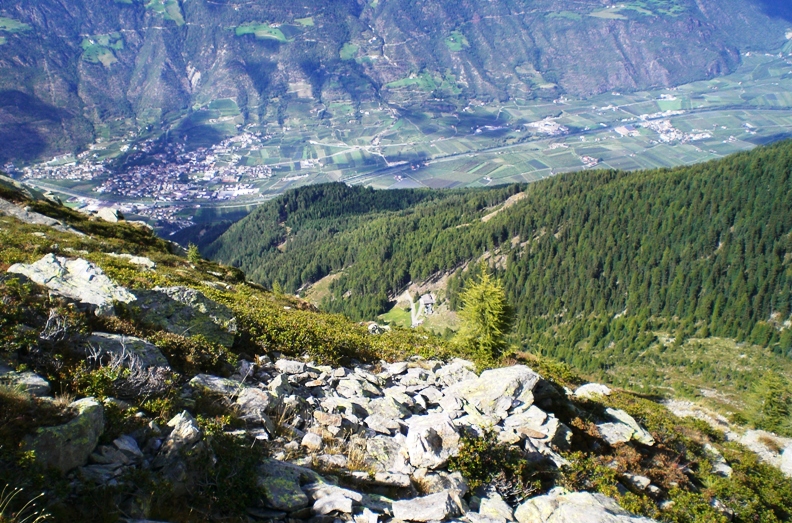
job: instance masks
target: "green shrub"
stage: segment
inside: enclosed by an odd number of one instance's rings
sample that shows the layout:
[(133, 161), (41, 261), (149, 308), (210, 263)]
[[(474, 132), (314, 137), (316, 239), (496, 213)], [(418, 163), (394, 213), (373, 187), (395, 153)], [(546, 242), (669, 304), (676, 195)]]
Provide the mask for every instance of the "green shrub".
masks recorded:
[(538, 470), (531, 467), (522, 451), (507, 444), (498, 442), (496, 434), (488, 429), (482, 437), (461, 436), (458, 455), (449, 460), (449, 470), (458, 471), (466, 478), (471, 488), (486, 487), (494, 488), (505, 498), (515, 501), (519, 501), (540, 490), (542, 485), (538, 478)]

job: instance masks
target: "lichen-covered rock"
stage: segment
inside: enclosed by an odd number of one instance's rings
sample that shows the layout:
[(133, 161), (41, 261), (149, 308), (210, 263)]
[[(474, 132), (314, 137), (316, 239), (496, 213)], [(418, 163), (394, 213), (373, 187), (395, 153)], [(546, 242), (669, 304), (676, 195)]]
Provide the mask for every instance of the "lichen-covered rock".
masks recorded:
[(94, 332), (88, 338), (85, 343), (84, 352), (91, 353), (99, 357), (107, 355), (114, 355), (119, 357), (126, 354), (130, 355), (142, 368), (157, 367), (169, 368), (169, 364), (166, 358), (156, 346), (146, 341), (136, 337)]
[(370, 462), (377, 472), (389, 472), (401, 474), (410, 474), (414, 471), (410, 463), (410, 459), (406, 444), (405, 438), (401, 433), (392, 438), (380, 436), (367, 439), (366, 444), (366, 461)]
[(99, 267), (84, 259), (69, 259), (48, 254), (33, 264), (14, 264), (7, 271), (11, 273), (22, 274), (37, 283), (46, 287), (56, 294), (82, 303), (96, 306), (96, 315), (105, 315), (114, 314), (113, 302), (131, 303), (136, 299), (134, 295), (124, 288), (115, 284)]
[(515, 512), (515, 518), (520, 523), (656, 523), (651, 519), (632, 515), (617, 504), (615, 500), (601, 494), (593, 494), (585, 492), (567, 493), (561, 489), (557, 489), (546, 495), (533, 498), (519, 506)]
[(266, 413), (270, 409), (276, 404), (276, 398), (266, 391), (252, 387), (246, 387), (241, 390), (236, 400), (236, 404), (242, 416), (242, 418), (251, 423), (265, 426), (270, 433), (274, 434), (274, 425), (270, 418)]
[(321, 477), (312, 470), (285, 462), (268, 458), (259, 467), (258, 485), (263, 491), (266, 503), (269, 508), (291, 512), (307, 507), (311, 503), (305, 492), (301, 489), (301, 485), (306, 485), (314, 483), (324, 483)]
[(44, 465), (65, 472), (86, 464), (89, 456), (97, 446), (98, 441), (104, 430), (104, 413), (102, 405), (93, 398), (86, 398), (70, 403), (69, 408), (76, 412), (76, 417), (66, 424), (52, 427), (39, 428), (35, 436), (28, 440), (28, 447), (34, 451), (37, 460)]
[(501, 522), (514, 521), (514, 515), (512, 509), (499, 495), (496, 494), (482, 499), (480, 505), (479, 514), (492, 520)]
[(176, 334), (185, 335), (202, 335), (209, 341), (228, 348), (232, 346), (236, 330), (236, 321), (230, 309), (205, 297), (201, 292), (185, 287), (157, 287), (152, 290), (135, 290), (136, 305), (142, 311), (141, 320)]
[(459, 433), (447, 414), (440, 413), (423, 416), (415, 416), (407, 420), (409, 427), (406, 443), (410, 459), (410, 464), (416, 468), (435, 468), (445, 465), (450, 457), (457, 454), (460, 438)]
[(441, 521), (450, 516), (456, 516), (459, 512), (459, 508), (452, 494), (448, 491), (443, 492), (423, 497), (406, 500), (397, 501), (393, 503), (392, 508), (394, 518), (398, 520), (407, 521), (425, 522), (434, 521)]
[(242, 383), (226, 378), (205, 374), (198, 374), (190, 380), (189, 385), (195, 390), (199, 392), (225, 396), (231, 396), (240, 393), (244, 387)]

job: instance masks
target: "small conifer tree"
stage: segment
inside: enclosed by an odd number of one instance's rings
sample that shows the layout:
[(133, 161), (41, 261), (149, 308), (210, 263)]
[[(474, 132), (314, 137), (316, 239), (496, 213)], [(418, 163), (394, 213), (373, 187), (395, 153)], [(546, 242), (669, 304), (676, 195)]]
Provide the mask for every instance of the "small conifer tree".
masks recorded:
[(467, 283), (460, 298), (462, 305), (459, 313), (462, 323), (457, 340), (463, 347), (476, 355), (480, 363), (486, 364), (494, 362), (505, 350), (508, 346), (507, 338), (513, 324), (513, 313), (507, 301), (505, 291), (501, 282), (492, 276), (484, 263), (478, 280)]
[(198, 248), (194, 243), (189, 243), (187, 251), (187, 258), (190, 263), (194, 265), (199, 263), (201, 260), (201, 255)]

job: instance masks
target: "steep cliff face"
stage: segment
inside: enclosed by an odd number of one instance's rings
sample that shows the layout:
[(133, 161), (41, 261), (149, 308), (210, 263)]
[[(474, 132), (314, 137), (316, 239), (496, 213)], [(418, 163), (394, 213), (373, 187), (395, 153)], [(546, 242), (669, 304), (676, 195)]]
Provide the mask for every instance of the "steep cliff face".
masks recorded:
[(783, 11), (769, 9), (759, 2), (696, 0), (657, 0), (612, 5), (592, 0), (569, 4), (558, 0), (480, 2), (465, 0), (318, 1), (297, 0), (247, 3), (167, 0), (77, 0), (66, 3), (50, 0), (26, 0), (0, 5), (0, 119), (4, 147), (0, 159), (31, 159), (50, 152), (78, 147), (97, 136), (117, 134), (172, 120), (187, 110), (224, 98), (232, 98), (248, 122), (277, 116), (277, 106), (290, 97), (353, 101), (379, 98), (404, 105), (432, 99), (493, 99), (551, 97), (564, 93), (579, 95), (678, 84), (730, 71), (738, 63), (740, 49), (772, 50), (782, 45), (788, 24)]

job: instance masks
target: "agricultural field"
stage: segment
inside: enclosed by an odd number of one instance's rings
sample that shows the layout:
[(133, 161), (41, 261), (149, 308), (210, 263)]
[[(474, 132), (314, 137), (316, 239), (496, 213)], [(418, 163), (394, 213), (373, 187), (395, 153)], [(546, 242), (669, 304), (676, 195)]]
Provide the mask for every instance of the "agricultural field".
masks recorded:
[(258, 39), (271, 39), (283, 43), (287, 43), (293, 41), (293, 38), (289, 38), (284, 32), (286, 26), (272, 25), (265, 23), (259, 23), (251, 22), (236, 27), (235, 32), (236, 36), (254, 35)]
[(31, 29), (30, 25), (5, 17), (0, 17), (0, 45), (5, 45), (8, 41), (8, 35), (25, 33)]
[(185, 22), (179, 1), (180, 0), (146, 0), (145, 7), (153, 11), (166, 19), (174, 22), (179, 26), (185, 25)]
[[(293, 187), (332, 181), (382, 188), (431, 188), (478, 187), (517, 182), (532, 182), (567, 171), (607, 168), (631, 170), (684, 165), (715, 159), (792, 135), (792, 63), (789, 56), (746, 54), (736, 74), (668, 89), (631, 93), (608, 93), (584, 100), (561, 97), (554, 100), (514, 99), (504, 103), (493, 103), (388, 105), (378, 100), (352, 100), (341, 97), (320, 102), (310, 97), (310, 84), (292, 84), (281, 106), (273, 104), (247, 121), (234, 98), (206, 100), (174, 120), (173, 129), (189, 149), (214, 146), (218, 140), (238, 140), (232, 145), (219, 147), (213, 154), (216, 169), (260, 166), (269, 170), (268, 176), (239, 179), (259, 191), (230, 202), (202, 202), (202, 207), (255, 205)], [(384, 87), (406, 97), (418, 90), (436, 92), (453, 84), (453, 79), (418, 72)], [(83, 50), (101, 63), (110, 62), (124, 41), (105, 35)], [(287, 31), (302, 31), (297, 25), (275, 27), (265, 24), (246, 24), (236, 28), (237, 34), (268, 35), (263, 38), (289, 38)], [(118, 157), (126, 142), (112, 139), (113, 129), (102, 130), (103, 141), (94, 148), (99, 159)], [(355, 50), (345, 45), (341, 50), (342, 58), (352, 59)], [(520, 74), (537, 74), (536, 84), (546, 81), (533, 70), (525, 67)], [(659, 4), (644, 2), (655, 10)]]
[(124, 49), (124, 41), (122, 35), (117, 32), (112, 34), (96, 35), (87, 37), (82, 40), (81, 47), (83, 50), (82, 59), (91, 63), (101, 63), (104, 67), (109, 67), (118, 61), (114, 51), (118, 51)]

